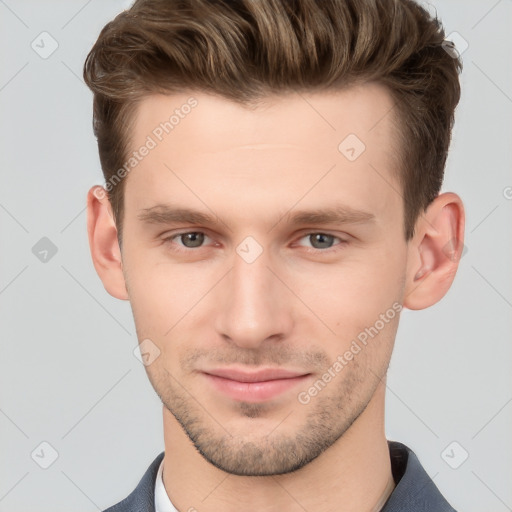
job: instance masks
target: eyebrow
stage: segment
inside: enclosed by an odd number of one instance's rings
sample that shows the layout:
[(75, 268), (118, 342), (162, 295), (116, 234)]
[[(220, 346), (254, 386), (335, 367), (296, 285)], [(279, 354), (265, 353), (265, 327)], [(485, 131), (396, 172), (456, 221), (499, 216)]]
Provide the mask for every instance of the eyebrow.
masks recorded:
[[(338, 205), (333, 207), (308, 210), (302, 210), (287, 214), (282, 216), (276, 225), (286, 217), (287, 221), (290, 225), (308, 224), (328, 224), (332, 223), (341, 224), (348, 224), (373, 222), (377, 219), (373, 213), (342, 205)], [(137, 217), (141, 222), (152, 224), (168, 224), (173, 223), (196, 224), (208, 224), (212, 225), (219, 222), (218, 217), (210, 214), (187, 208), (175, 207), (165, 204), (158, 204), (150, 208), (141, 209)]]

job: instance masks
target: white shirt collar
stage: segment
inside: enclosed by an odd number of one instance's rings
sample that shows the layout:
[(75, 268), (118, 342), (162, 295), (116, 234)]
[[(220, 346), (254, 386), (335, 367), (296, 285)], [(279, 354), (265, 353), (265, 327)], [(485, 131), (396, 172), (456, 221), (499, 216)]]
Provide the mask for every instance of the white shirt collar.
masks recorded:
[(179, 512), (173, 505), (166, 491), (163, 480), (163, 467), (164, 459), (162, 459), (159, 468), (156, 479), (155, 486), (155, 512)]

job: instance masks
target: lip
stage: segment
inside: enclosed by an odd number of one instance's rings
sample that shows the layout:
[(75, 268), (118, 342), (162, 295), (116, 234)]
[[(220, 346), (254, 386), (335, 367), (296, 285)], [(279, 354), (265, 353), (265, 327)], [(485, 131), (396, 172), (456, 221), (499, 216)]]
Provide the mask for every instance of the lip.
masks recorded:
[(255, 371), (249, 372), (234, 368), (221, 368), (201, 372), (214, 388), (224, 394), (231, 398), (239, 401), (254, 402), (260, 402), (270, 400), (288, 391), (304, 381), (311, 374), (277, 368), (266, 368)]

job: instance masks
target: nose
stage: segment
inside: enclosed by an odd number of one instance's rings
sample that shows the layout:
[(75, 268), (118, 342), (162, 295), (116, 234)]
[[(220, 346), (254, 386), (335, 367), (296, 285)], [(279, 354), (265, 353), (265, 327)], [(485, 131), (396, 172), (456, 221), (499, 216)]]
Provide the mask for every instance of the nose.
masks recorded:
[(279, 272), (269, 267), (269, 259), (264, 251), (255, 261), (249, 263), (235, 253), (233, 268), (221, 282), (216, 299), (217, 303), (216, 329), (221, 336), (232, 343), (242, 348), (255, 349), (267, 340), (272, 339), (276, 341), (286, 337), (292, 327), (293, 321), (291, 308), (292, 302), (291, 293), (277, 276)]

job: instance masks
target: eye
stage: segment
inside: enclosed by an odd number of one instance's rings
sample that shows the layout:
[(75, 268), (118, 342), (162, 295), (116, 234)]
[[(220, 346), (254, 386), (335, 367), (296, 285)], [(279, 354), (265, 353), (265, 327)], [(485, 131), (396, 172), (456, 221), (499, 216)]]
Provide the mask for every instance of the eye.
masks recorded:
[[(342, 248), (348, 243), (348, 241), (333, 235), (321, 232), (309, 232), (298, 240), (308, 240), (311, 244), (310, 248), (299, 243), (309, 252), (318, 254), (320, 252), (334, 252)], [(172, 235), (163, 239), (164, 242), (173, 246), (173, 250), (180, 252), (187, 252), (190, 250), (201, 248), (204, 244), (206, 239), (210, 238), (203, 232), (195, 231), (193, 232), (183, 232)], [(333, 243), (338, 240), (338, 244)]]
[(335, 245), (343, 246), (348, 242), (336, 236), (325, 233), (319, 232), (313, 232), (305, 235), (300, 240), (306, 239), (310, 242), (314, 249), (307, 248), (311, 252), (326, 252), (335, 251), (339, 249), (333, 248), (333, 242), (338, 239), (341, 243)]
[[(188, 249), (192, 249), (196, 248), (201, 247), (206, 238), (210, 238), (202, 232), (183, 232), (181, 233), (175, 234), (166, 238), (164, 238), (164, 242), (175, 245), (177, 251), (185, 251)], [(179, 241), (178, 243), (174, 242), (175, 239)]]

